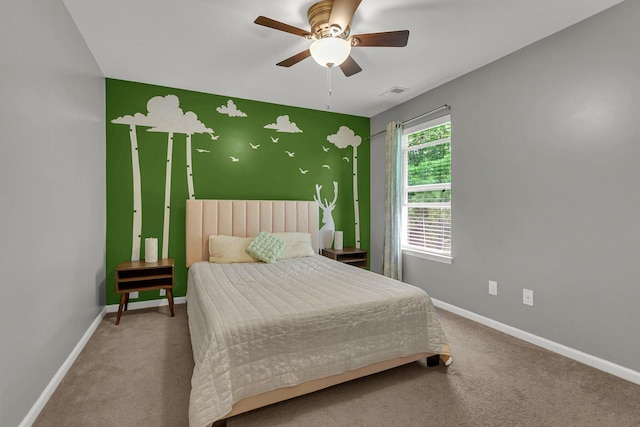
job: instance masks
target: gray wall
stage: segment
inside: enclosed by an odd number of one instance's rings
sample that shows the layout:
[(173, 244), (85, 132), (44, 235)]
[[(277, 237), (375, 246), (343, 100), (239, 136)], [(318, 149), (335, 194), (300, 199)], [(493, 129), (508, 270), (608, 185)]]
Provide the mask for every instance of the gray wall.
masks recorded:
[[(372, 133), (379, 132), (391, 120), (406, 120), (446, 103), (452, 106), (453, 264), (449, 265), (404, 255), (404, 281), (424, 288), (432, 297), (640, 372), (640, 341), (637, 330), (640, 318), (640, 120), (640, 1), (627, 1), (371, 119)], [(371, 143), (372, 269), (380, 271), (383, 222), (384, 182), (384, 137), (378, 137)], [(534, 289), (534, 307), (522, 305), (522, 288)], [(488, 280), (498, 281), (499, 296), (488, 295)]]
[(0, 199), (0, 357), (0, 425), (12, 427), (20, 423), (98, 314), (104, 304), (105, 250), (105, 109), (104, 77), (61, 1), (9, 0), (0, 5)]

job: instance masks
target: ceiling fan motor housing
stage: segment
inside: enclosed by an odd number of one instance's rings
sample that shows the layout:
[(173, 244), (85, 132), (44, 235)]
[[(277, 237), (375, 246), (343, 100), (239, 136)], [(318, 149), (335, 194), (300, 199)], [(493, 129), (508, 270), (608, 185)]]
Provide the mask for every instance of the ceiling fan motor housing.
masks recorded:
[(308, 9), (307, 14), (310, 27), (309, 31), (259, 15), (253, 23), (308, 39), (314, 40), (310, 47), (276, 64), (277, 66), (290, 67), (307, 58), (311, 57), (321, 65), (328, 67), (339, 66), (347, 78), (363, 70), (350, 55), (351, 48), (359, 46), (378, 47), (401, 47), (406, 46), (409, 35), (409, 30), (393, 31), (350, 35), (350, 28), (352, 19), (362, 0), (319, 0)]
[(318, 39), (330, 37), (339, 37), (345, 39), (349, 36), (349, 26), (345, 29), (340, 28), (340, 26), (330, 23), (330, 19), (333, 6), (333, 0), (323, 0), (314, 4), (309, 8), (307, 13), (311, 31), (316, 37)]

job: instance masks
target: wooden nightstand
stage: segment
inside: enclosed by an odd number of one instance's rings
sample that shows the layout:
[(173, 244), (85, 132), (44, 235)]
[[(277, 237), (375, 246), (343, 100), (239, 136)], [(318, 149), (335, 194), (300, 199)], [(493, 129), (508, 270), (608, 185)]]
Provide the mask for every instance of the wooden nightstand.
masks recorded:
[(166, 289), (169, 304), (172, 318), (174, 316), (173, 295), (174, 263), (174, 259), (171, 258), (167, 259), (161, 259), (156, 262), (149, 263), (142, 261), (128, 261), (120, 263), (116, 268), (116, 293), (121, 294), (118, 312), (116, 322), (117, 326), (119, 323), (123, 309), (128, 310), (129, 292), (154, 290), (159, 289)]
[(340, 262), (356, 266), (362, 268), (366, 268), (367, 266), (368, 256), (367, 251), (357, 248), (345, 248), (341, 250), (327, 248), (322, 250), (322, 255), (329, 258), (336, 260)]

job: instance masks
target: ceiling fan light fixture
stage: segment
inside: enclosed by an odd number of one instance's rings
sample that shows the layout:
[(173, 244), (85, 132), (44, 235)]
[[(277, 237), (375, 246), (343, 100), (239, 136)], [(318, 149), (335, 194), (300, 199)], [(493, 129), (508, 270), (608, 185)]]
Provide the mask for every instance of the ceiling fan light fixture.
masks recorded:
[(333, 67), (341, 64), (349, 57), (351, 49), (351, 44), (349, 41), (336, 37), (328, 37), (316, 40), (310, 47), (310, 52), (313, 59), (320, 65), (327, 67)]

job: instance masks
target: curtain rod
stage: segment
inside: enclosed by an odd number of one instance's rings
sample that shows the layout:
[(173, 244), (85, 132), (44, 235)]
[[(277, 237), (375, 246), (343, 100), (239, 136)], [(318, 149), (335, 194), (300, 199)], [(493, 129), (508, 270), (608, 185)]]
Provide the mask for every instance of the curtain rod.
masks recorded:
[[(447, 104), (445, 104), (441, 106), (427, 112), (414, 117), (405, 121), (401, 122), (402, 125), (406, 124), (424, 117), (431, 115), (444, 109), (448, 109), (452, 108)], [(382, 131), (378, 132), (368, 137), (370, 139), (386, 133), (386, 129)]]

